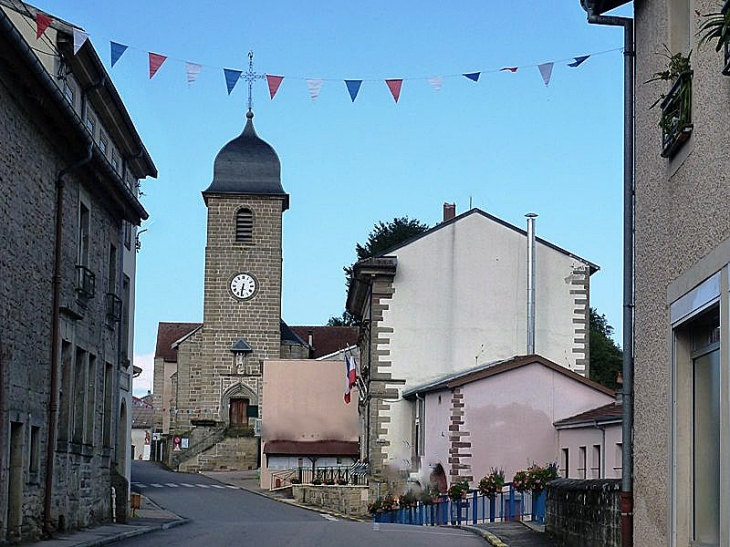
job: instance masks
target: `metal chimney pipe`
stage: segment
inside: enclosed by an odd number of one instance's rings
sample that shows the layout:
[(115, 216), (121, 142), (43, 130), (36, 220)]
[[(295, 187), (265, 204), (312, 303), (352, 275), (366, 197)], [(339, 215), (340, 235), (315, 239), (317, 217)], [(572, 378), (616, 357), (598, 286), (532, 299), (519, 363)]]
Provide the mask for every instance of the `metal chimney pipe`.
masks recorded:
[(535, 231), (534, 227), (535, 219), (538, 215), (534, 213), (529, 213), (524, 216), (527, 218), (527, 355), (535, 354)]

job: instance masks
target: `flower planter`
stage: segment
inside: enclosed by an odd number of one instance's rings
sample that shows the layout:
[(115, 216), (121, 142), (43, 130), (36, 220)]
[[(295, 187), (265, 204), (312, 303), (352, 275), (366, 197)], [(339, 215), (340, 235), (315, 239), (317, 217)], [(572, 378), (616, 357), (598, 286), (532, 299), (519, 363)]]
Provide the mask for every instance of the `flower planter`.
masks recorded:
[(665, 98), (661, 103), (662, 116), (660, 125), (662, 129), (662, 157), (669, 158), (673, 157), (679, 149), (688, 139), (692, 132), (693, 126), (691, 122), (692, 99), (692, 70), (680, 74)]

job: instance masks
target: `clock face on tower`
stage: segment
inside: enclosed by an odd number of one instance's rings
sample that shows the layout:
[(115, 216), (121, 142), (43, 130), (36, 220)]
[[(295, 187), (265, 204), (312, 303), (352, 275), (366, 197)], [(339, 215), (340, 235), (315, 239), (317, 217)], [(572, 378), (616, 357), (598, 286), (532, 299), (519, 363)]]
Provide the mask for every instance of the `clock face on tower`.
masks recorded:
[(247, 273), (238, 273), (231, 278), (230, 285), (230, 291), (235, 298), (242, 300), (246, 300), (252, 298), (255, 294), (258, 288), (257, 280), (251, 275)]

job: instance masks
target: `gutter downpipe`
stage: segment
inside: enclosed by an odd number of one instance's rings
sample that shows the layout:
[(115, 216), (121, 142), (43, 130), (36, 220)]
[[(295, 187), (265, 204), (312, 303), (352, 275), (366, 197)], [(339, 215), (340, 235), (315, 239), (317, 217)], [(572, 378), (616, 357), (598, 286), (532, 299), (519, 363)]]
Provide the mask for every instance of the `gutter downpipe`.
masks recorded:
[(621, 495), (621, 535), (623, 547), (633, 547), (633, 383), (634, 361), (634, 171), (634, 64), (635, 57), (634, 38), (634, 22), (633, 18), (600, 15), (594, 12), (595, 5), (589, 0), (581, 0), (582, 5), (588, 15), (588, 23), (605, 25), (620, 26), (624, 27), (624, 167), (623, 172), (624, 186), (623, 275), (623, 349), (622, 372), (623, 379), (622, 398), (622, 472)]
[(58, 172), (55, 183), (56, 193), (54, 260), (52, 314), (52, 331), (51, 364), (49, 407), (45, 478), (44, 515), (44, 531), (50, 537), (54, 531), (51, 517), (54, 468), (58, 406), (58, 378), (60, 331), (60, 296), (62, 276), (61, 269), (63, 222), (63, 196), (65, 185), (63, 178), (69, 173), (90, 162), (92, 158), (94, 144), (92, 139), (89, 143), (86, 156)]

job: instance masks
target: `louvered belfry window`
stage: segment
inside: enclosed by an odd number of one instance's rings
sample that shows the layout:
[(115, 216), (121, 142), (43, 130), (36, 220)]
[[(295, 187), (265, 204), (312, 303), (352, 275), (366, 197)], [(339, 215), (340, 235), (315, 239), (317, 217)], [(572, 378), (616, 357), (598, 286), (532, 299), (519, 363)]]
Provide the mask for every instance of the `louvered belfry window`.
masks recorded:
[(253, 215), (251, 209), (243, 208), (238, 210), (236, 217), (236, 241), (238, 242), (251, 243), (253, 238)]

